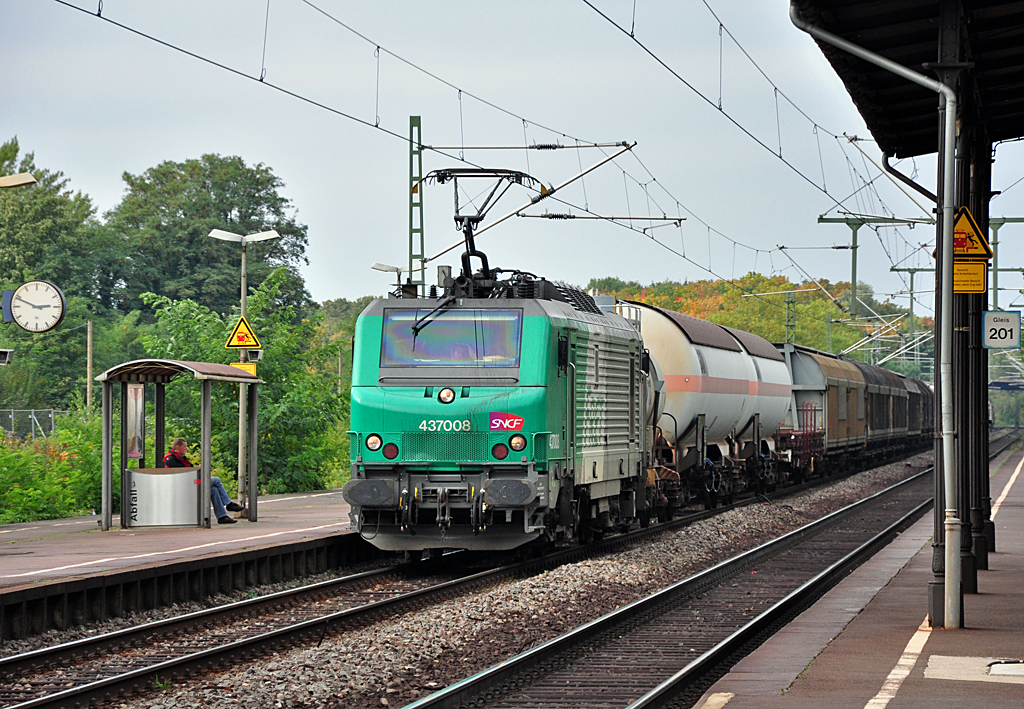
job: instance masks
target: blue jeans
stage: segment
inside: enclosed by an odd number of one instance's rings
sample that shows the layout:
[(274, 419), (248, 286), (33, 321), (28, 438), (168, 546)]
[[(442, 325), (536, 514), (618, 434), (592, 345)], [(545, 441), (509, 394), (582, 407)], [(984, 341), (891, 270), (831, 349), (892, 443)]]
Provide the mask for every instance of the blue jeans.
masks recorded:
[(219, 519), (227, 515), (227, 511), (225, 507), (231, 500), (222, 484), (221, 479), (217, 476), (211, 476), (211, 495), (216, 518)]

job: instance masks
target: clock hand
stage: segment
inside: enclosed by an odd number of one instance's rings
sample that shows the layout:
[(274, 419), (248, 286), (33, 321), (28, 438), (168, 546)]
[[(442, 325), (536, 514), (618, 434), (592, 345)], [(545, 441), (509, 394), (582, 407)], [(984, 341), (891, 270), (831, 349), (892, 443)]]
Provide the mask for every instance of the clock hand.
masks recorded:
[(20, 296), (15, 299), (19, 301), (26, 304), (35, 309), (41, 309), (45, 308), (52, 307), (51, 305), (37, 305), (30, 302), (26, 300)]

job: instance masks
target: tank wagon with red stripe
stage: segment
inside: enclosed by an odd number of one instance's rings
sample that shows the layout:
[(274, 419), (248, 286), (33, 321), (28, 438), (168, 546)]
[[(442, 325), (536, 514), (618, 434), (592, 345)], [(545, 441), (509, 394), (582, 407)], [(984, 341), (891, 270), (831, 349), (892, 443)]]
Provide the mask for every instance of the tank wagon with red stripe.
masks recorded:
[(693, 500), (702, 500), (708, 509), (731, 499), (738, 493), (771, 489), (784, 477), (772, 436), (783, 422), (791, 404), (792, 380), (783, 355), (768, 341), (756, 335), (664, 309), (639, 304), (641, 334), (660, 375), (659, 404), (660, 415), (652, 439), (651, 485), (656, 490), (652, 502), (662, 519)]

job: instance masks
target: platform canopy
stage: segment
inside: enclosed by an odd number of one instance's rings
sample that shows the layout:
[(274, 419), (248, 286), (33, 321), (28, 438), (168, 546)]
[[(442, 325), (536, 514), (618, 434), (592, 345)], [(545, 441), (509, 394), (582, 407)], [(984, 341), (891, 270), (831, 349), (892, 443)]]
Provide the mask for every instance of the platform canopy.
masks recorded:
[[(964, 38), (964, 61), (970, 63), (980, 120), (984, 123), (992, 142), (1024, 137), (1024, 2), (1005, 0), (945, 0), (959, 6)], [(803, 19), (831, 33), (934, 79), (937, 75), (924, 64), (938, 62), (941, 0), (793, 0)], [(939, 100), (935, 93), (833, 47), (819, 42), (819, 47), (843, 82), (881, 150), (892, 157), (903, 158), (936, 152), (939, 141), (936, 108)]]
[(96, 381), (105, 382), (121, 382), (166, 383), (183, 374), (189, 375), (196, 380), (208, 380), (244, 384), (261, 384), (262, 380), (246, 371), (229, 365), (215, 363), (158, 359), (140, 359), (115, 366), (96, 377)]

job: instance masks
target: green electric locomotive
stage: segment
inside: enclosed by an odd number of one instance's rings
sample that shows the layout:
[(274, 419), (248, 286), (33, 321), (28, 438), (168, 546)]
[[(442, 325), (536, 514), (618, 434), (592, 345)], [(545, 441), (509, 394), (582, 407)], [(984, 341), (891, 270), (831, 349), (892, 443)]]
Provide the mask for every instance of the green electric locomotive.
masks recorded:
[(646, 424), (644, 357), (637, 326), (621, 315), (600, 310), (589, 295), (570, 287), (518, 272), (505, 279), (487, 267), (484, 256), (481, 272), (451, 280), (440, 299), (397, 297), (374, 300), (357, 320), (351, 396), (351, 479), (344, 488), (353, 527), (380, 549), (412, 551), (445, 548), (500, 550), (517, 548), (529, 542), (588, 537), (631, 521), (646, 509)]

